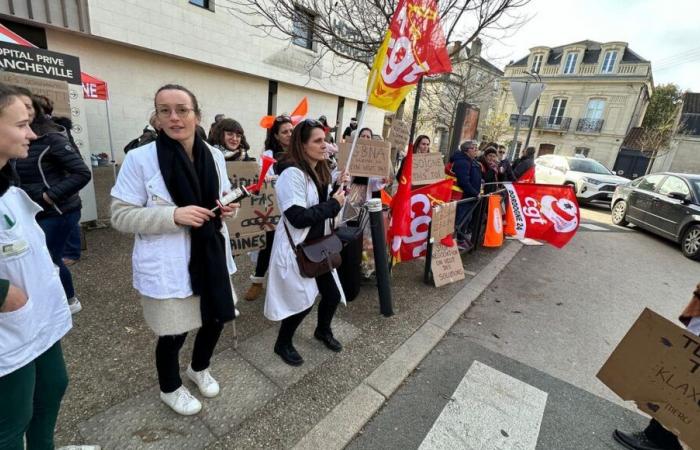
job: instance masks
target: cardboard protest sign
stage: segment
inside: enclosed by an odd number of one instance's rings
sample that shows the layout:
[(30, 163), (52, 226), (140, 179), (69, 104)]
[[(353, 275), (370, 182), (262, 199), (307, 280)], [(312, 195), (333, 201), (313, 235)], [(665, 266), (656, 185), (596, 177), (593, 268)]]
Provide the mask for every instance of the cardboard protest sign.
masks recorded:
[[(353, 176), (378, 177), (389, 177), (391, 166), (391, 143), (384, 141), (362, 139), (358, 139), (348, 172)], [(345, 170), (350, 152), (352, 143), (340, 143), (338, 146), (338, 151), (336, 158), (339, 170)]]
[(389, 133), (389, 141), (392, 147), (392, 161), (395, 161), (397, 153), (403, 151), (409, 143), (410, 133), (409, 125), (404, 121), (394, 117)]
[(439, 287), (464, 279), (465, 275), (458, 247), (454, 245), (450, 247), (444, 245), (437, 241), (433, 244), (431, 267), (434, 282), (436, 287)]
[(647, 308), (643, 312), (616, 348), (597, 375), (599, 379), (624, 400), (634, 401), (639, 409), (650, 415), (679, 437), (687, 445), (692, 448), (700, 448), (700, 338)]
[(443, 161), (441, 153), (415, 153), (413, 156), (413, 162), (412, 185), (426, 185), (435, 183), (445, 178)]
[(431, 227), (431, 237), (438, 241), (453, 233), (455, 228), (456, 207), (458, 203), (454, 202), (450, 202), (433, 207), (433, 211)]
[(54, 102), (54, 110), (52, 114), (57, 117), (71, 117), (71, 110), (69, 96), (69, 87), (67, 82), (23, 74), (8, 72), (0, 72), (0, 82), (7, 84), (24, 87), (30, 90), (33, 94), (46, 96)]
[[(274, 230), (276, 225), (280, 219), (281, 215), (277, 206), (274, 188), (275, 181), (264, 183), (260, 193), (243, 199), (236, 218), (226, 220), (232, 244), (233, 254), (238, 255), (262, 248), (266, 246), (265, 232)], [(258, 163), (254, 161), (248, 162), (227, 162), (227, 171), (233, 187), (245, 186), (256, 183), (260, 169)]]

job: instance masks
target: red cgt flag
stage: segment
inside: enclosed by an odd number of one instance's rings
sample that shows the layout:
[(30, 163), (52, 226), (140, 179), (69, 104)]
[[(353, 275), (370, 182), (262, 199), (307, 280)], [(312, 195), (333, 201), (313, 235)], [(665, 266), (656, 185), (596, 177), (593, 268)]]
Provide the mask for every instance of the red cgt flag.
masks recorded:
[(517, 238), (530, 238), (544, 241), (558, 248), (564, 247), (575, 234), (578, 229), (580, 221), (579, 209), (575, 194), (571, 186), (550, 185), (525, 183), (504, 184), (512, 206), (516, 234)]
[(403, 165), (403, 170), (399, 182), (399, 186), (396, 193), (391, 200), (391, 220), (388, 232), (388, 240), (391, 247), (392, 261), (398, 257), (398, 249), (400, 248), (402, 237), (409, 235), (411, 185), (412, 181), (412, 161), (413, 157), (412, 144), (409, 144), (408, 152)]
[[(392, 261), (402, 262), (411, 260), (425, 255), (427, 247), (429, 229), (432, 218), (432, 206), (449, 201), (452, 190), (453, 180), (445, 180), (415, 190), (410, 193), (410, 202), (402, 206), (406, 211), (402, 217), (403, 222), (397, 222), (392, 214), (392, 224), (389, 231), (391, 246)], [(395, 228), (402, 230), (400, 235), (396, 232)], [(410, 166), (404, 165), (404, 170)]]

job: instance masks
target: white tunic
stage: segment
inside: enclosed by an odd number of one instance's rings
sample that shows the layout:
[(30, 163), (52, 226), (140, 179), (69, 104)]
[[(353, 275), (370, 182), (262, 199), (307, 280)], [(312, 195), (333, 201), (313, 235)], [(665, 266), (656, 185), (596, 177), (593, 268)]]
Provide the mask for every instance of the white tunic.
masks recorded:
[(53, 263), (46, 245), (45, 235), (35, 220), (35, 215), (43, 209), (32, 201), (24, 191), (12, 186), (0, 199), (0, 217), (5, 213), (15, 225), (8, 229), (0, 229), (0, 278), (8, 280), (27, 294), (28, 300), (26, 304), (16, 311), (0, 313), (0, 377), (9, 374), (31, 362), (47, 350), (65, 335), (72, 328), (72, 320), (64, 290), (60, 281), (58, 269)]
[[(282, 219), (276, 228), (268, 272), (268, 281), (264, 311), (264, 316), (271, 320), (278, 321), (307, 309), (312, 306), (319, 292), (315, 278), (302, 278), (295, 255), (285, 231), (284, 223), (286, 223), (295, 245), (304, 241), (309, 232), (310, 228), (298, 229), (285, 220), (283, 212)], [(282, 212), (295, 205), (307, 208), (319, 204), (318, 193), (313, 181), (298, 168), (290, 167), (283, 171), (276, 183), (275, 190), (279, 207)], [(342, 304), (346, 304), (345, 296), (337, 274), (334, 269), (332, 273), (341, 295)], [(330, 234), (330, 220), (327, 220), (325, 234)]]
[[(188, 227), (179, 227), (176, 232), (161, 234), (136, 234), (132, 257), (133, 271), (133, 285), (142, 295), (157, 299), (186, 298), (193, 295), (188, 268), (191, 254), (191, 239)], [(176, 206), (165, 184), (158, 162), (156, 142), (147, 145), (130, 151), (127, 155), (120, 170), (117, 181), (111, 192), (111, 196), (124, 202), (137, 206), (153, 207)], [(215, 161), (219, 183), (219, 198), (223, 197), (223, 193), (231, 190), (230, 182), (226, 174), (225, 160), (221, 152), (208, 146)], [(236, 273), (236, 267), (232, 257), (229, 236), (226, 224), (222, 222), (221, 233), (225, 239), (226, 259), (229, 274)]]

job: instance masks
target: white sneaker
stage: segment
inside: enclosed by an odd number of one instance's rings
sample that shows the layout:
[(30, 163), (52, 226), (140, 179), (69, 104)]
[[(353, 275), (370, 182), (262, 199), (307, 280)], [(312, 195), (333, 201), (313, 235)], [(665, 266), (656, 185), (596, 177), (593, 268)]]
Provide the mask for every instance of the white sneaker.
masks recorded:
[(186, 371), (188, 378), (194, 382), (198, 387), (202, 395), (208, 398), (216, 397), (220, 391), (220, 387), (217, 381), (212, 377), (209, 369), (205, 369), (201, 371), (197, 372), (192, 369), (190, 364)]
[(68, 298), (68, 303), (71, 314), (75, 314), (81, 311), (82, 310), (82, 306), (80, 302), (77, 297), (73, 297), (69, 299)]
[(199, 400), (195, 398), (185, 386), (181, 386), (177, 390), (171, 393), (166, 393), (160, 392), (160, 397), (163, 402), (173, 409), (176, 413), (187, 416), (196, 414), (201, 411), (202, 405)]

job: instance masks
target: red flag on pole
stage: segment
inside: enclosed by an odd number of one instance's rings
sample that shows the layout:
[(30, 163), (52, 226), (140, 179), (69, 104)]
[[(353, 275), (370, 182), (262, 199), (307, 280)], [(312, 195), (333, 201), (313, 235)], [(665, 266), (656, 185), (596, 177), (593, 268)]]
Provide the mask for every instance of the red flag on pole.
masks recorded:
[(399, 251), (401, 244), (402, 237), (409, 235), (411, 186), (412, 182), (412, 165), (413, 153), (412, 144), (409, 144), (408, 152), (403, 165), (404, 168), (399, 179), (399, 186), (391, 201), (391, 220), (388, 232), (388, 241), (391, 249), (392, 261), (399, 256)]
[(575, 194), (571, 186), (514, 183), (505, 185), (512, 208), (516, 234), (517, 238), (530, 238), (544, 241), (558, 248), (565, 246), (575, 234), (580, 222), (580, 213)]
[(516, 180), (517, 183), (536, 183), (536, 170), (535, 166), (533, 166), (522, 174), (521, 177)]

